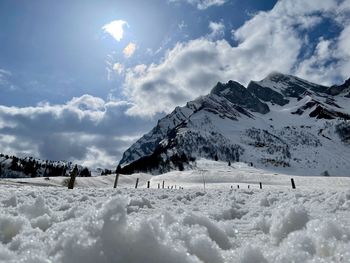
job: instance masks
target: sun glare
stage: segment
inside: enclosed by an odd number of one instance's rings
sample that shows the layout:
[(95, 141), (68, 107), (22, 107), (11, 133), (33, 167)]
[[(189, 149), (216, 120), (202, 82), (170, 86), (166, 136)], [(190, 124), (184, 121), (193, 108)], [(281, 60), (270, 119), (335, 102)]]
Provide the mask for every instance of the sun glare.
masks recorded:
[(122, 40), (124, 33), (124, 29), (122, 28), (126, 25), (128, 25), (126, 21), (122, 20), (114, 20), (107, 24), (102, 27), (103, 31), (109, 34), (118, 42)]
[(134, 53), (136, 49), (136, 44), (130, 42), (123, 50), (123, 53), (126, 58), (127, 58), (131, 57)]

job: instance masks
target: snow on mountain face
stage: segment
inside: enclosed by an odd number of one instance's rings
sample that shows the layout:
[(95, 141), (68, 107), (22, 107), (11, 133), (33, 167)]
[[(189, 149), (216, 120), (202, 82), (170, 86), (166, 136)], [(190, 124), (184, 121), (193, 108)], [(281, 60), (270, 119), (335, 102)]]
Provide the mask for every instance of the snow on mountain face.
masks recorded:
[[(265, 99), (259, 96), (261, 94), (253, 87), (259, 87), (269, 89), (274, 92), (276, 92), (287, 98), (290, 97), (298, 98), (307, 91), (325, 93), (327, 92), (327, 87), (315, 84), (291, 75), (286, 75), (279, 73), (270, 73), (266, 78), (262, 80), (257, 82), (253, 81), (248, 85), (247, 89), (253, 93), (257, 95), (257, 97), (264, 101)], [(266, 101), (270, 101), (271, 100), (266, 100)]]
[(252, 81), (247, 88), (236, 82), (230, 80), (227, 84), (218, 83), (209, 94), (187, 103), (184, 107), (178, 107), (170, 114), (159, 121), (155, 128), (141, 138), (125, 152), (120, 162), (124, 173), (132, 173), (138, 171), (144, 171), (156, 174), (176, 169), (182, 170), (191, 165), (195, 165), (194, 160), (199, 158), (216, 159), (229, 162), (241, 161), (246, 162), (258, 167), (277, 170), (292, 174), (313, 175), (319, 175), (326, 171), (331, 175), (348, 176), (350, 153), (350, 121), (350, 111), (348, 91), (349, 87), (348, 80), (342, 85), (329, 87), (321, 86), (293, 76), (273, 73), (261, 81)]

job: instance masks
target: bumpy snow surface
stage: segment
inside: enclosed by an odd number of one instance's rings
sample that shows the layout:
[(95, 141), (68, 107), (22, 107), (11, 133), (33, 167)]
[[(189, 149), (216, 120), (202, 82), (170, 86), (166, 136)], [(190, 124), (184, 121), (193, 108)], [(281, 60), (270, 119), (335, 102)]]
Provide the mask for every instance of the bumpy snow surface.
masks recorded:
[[(215, 166), (208, 161), (206, 176), (206, 190), (187, 172), (193, 184), (182, 189), (157, 189), (156, 181), (167, 177), (152, 177), (152, 189), (146, 189), (141, 179), (140, 189), (133, 189), (133, 179), (124, 180), (119, 189), (112, 189), (110, 184), (106, 187), (90, 187), (86, 184), (71, 190), (56, 186), (45, 187), (6, 181), (0, 184), (0, 262), (102, 262), (233, 262), (255, 263), (260, 262), (350, 262), (350, 201), (349, 178), (343, 179), (328, 177), (328, 182), (315, 177), (313, 182), (310, 178), (295, 177), (297, 189), (293, 190), (283, 182), (284, 175), (267, 175), (257, 174), (255, 180), (264, 180), (263, 189), (259, 189), (258, 185), (253, 183), (253, 175), (250, 175), (250, 187), (240, 179), (240, 189), (237, 189), (239, 178), (228, 172), (238, 170), (236, 166), (229, 168), (223, 164)], [(186, 185), (181, 179), (186, 173), (172, 174), (173, 183)], [(97, 181), (113, 182), (112, 177), (88, 178)], [(243, 168), (239, 172), (248, 175), (254, 168)], [(236, 183), (230, 182), (222, 174), (227, 174), (236, 179)], [(205, 167), (196, 173), (203, 177)], [(216, 181), (214, 175), (216, 171), (219, 176)], [(276, 179), (265, 180), (269, 176)], [(94, 185), (105, 186), (101, 182)]]

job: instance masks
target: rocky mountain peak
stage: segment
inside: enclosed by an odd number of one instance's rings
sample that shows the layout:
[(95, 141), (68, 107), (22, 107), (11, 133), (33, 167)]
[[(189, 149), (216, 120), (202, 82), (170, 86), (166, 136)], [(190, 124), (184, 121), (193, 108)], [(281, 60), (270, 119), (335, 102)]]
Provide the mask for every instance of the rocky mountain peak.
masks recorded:
[(322, 86), (291, 75), (288, 75), (276, 72), (273, 72), (263, 79), (259, 81), (251, 81), (248, 86), (247, 89), (262, 101), (269, 102), (282, 106), (283, 106), (289, 103), (291, 98), (301, 99), (304, 94), (315, 94), (313, 93), (322, 94), (327, 94), (328, 87)]
[(330, 95), (338, 95), (342, 93), (345, 94), (347, 94), (346, 97), (350, 97), (350, 78), (343, 83), (344, 84), (338, 85), (334, 85), (332, 86), (327, 90)]
[(220, 82), (212, 89), (211, 94), (214, 94), (218, 96), (223, 97), (232, 103), (241, 106), (250, 110), (254, 112), (259, 112), (257, 113), (265, 114), (269, 112), (269, 108), (267, 104), (262, 102), (242, 85), (235, 81), (230, 80), (228, 83), (224, 84)]
[(278, 83), (279, 82), (284, 82), (289, 80), (295, 76), (293, 76), (285, 74), (275, 71), (273, 71), (265, 77), (262, 81), (270, 81)]

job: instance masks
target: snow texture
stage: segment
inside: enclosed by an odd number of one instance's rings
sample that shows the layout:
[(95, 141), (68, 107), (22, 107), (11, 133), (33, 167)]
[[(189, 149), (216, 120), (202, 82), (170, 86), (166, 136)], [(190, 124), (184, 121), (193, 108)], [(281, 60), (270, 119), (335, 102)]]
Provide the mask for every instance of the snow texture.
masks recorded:
[[(85, 262), (182, 262), (242, 262), (246, 263), (267, 262), (350, 262), (350, 190), (350, 178), (316, 177), (296, 177), (297, 189), (293, 190), (288, 184), (290, 177), (285, 175), (275, 175), (241, 164), (236, 164), (231, 167), (224, 163), (201, 160), (201, 170), (175, 172), (153, 177), (143, 174), (120, 177), (120, 184), (117, 189), (113, 189), (113, 176), (86, 178), (79, 178), (78, 187), (72, 190), (57, 186), (46, 187), (34, 185), (45, 182), (43, 178), (27, 179), (25, 186), (18, 179), (2, 180), (0, 186), (0, 262), (61, 262), (70, 263)], [(166, 180), (166, 189), (157, 189), (157, 183)], [(185, 189), (167, 189), (168, 185), (182, 185)], [(140, 178), (140, 189), (133, 188), (136, 177)], [(145, 188), (146, 181), (151, 179), (151, 189)], [(202, 186), (203, 175), (206, 182), (206, 192)], [(263, 189), (259, 189), (257, 183), (263, 180)]]

